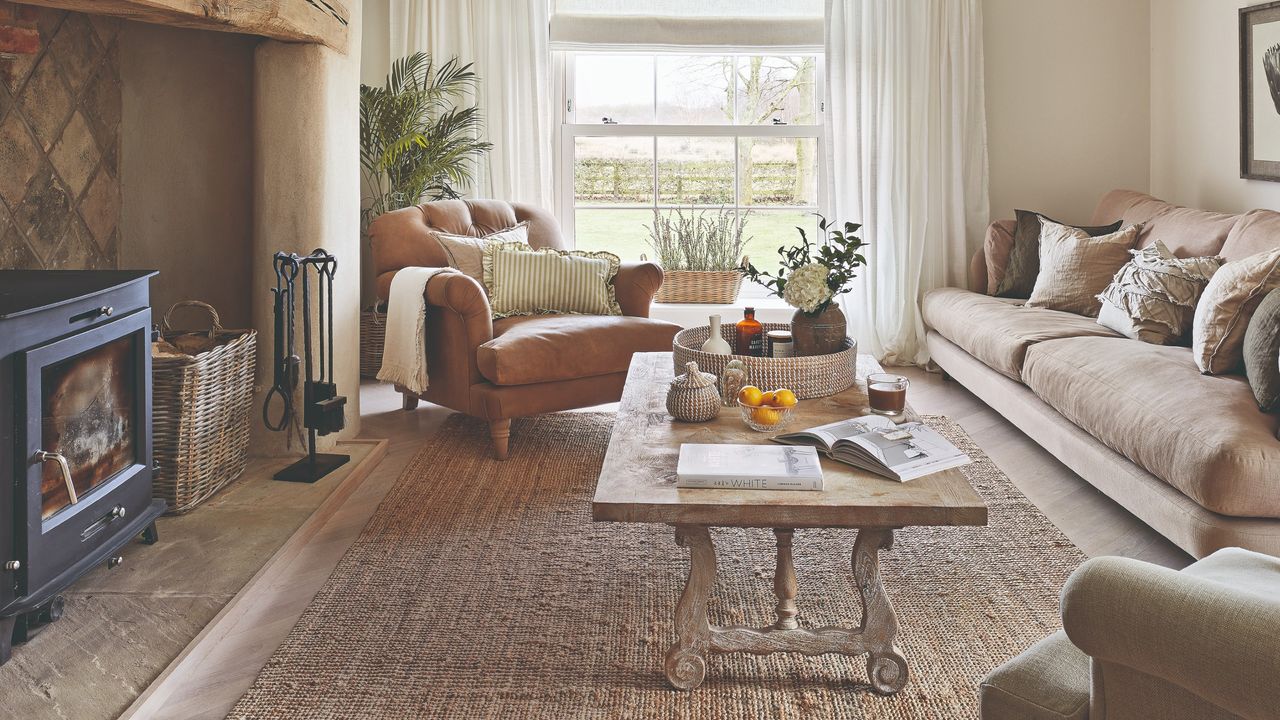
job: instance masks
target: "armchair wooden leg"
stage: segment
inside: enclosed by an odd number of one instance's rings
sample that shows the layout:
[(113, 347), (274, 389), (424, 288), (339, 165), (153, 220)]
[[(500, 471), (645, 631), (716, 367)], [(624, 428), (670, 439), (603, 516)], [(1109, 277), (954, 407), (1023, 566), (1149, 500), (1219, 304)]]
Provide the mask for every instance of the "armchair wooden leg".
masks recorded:
[(510, 419), (490, 420), (490, 430), (495, 460), (506, 460), (508, 456), (509, 441), (511, 421)]
[(407, 390), (401, 391), (402, 397), (402, 409), (406, 411), (412, 411), (418, 406), (419, 400), (417, 395)]

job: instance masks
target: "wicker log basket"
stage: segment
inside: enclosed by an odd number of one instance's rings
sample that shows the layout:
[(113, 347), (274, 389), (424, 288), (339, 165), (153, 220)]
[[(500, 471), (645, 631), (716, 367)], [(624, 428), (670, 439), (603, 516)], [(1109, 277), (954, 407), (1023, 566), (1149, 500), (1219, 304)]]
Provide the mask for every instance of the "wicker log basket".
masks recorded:
[(366, 378), (375, 378), (381, 367), (386, 328), (385, 327), (385, 311), (381, 311), (375, 306), (361, 312), (360, 321), (359, 368), (360, 376)]
[[(746, 368), (746, 383), (763, 388), (788, 387), (801, 399), (829, 396), (840, 392), (854, 385), (856, 378), (857, 344), (851, 339), (846, 337), (842, 351), (825, 355), (779, 358), (705, 353), (699, 349), (711, 334), (708, 325), (686, 329), (677, 333), (673, 341), (674, 370), (678, 374), (683, 372), (687, 362), (696, 362), (700, 370), (721, 376), (728, 361), (741, 360)], [(763, 323), (764, 331), (787, 330), (791, 327), (785, 323)], [(732, 345), (734, 326), (726, 325), (721, 328), (722, 337)]]
[(745, 274), (739, 269), (720, 271), (705, 271), (671, 270), (665, 271), (662, 285), (655, 296), (655, 301), (661, 303), (694, 303), (731, 304), (736, 301)]
[[(182, 301), (169, 308), (162, 321), (161, 340), (152, 345), (154, 493), (168, 501), (170, 515), (189, 512), (240, 475), (246, 466), (255, 368), (256, 332), (252, 330), (226, 330), (213, 306), (197, 301)], [(211, 316), (211, 329), (204, 331), (174, 331), (169, 322), (175, 310), (185, 307), (200, 307)]]

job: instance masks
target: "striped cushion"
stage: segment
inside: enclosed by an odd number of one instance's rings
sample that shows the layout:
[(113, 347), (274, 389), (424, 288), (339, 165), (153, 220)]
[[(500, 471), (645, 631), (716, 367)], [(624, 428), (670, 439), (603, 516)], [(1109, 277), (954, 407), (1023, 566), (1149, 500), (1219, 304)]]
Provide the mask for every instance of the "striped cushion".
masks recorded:
[(535, 250), (519, 242), (491, 244), (485, 248), (483, 259), (484, 284), (489, 294), (494, 319), (516, 315), (551, 314), (622, 315), (612, 282), (620, 267), (620, 257), (606, 252), (562, 251), (549, 248)]

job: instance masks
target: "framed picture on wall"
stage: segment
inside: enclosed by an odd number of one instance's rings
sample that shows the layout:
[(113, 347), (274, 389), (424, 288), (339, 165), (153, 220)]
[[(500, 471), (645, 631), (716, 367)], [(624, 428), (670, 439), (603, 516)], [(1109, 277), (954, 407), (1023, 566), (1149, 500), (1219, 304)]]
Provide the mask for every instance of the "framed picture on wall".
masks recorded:
[(1239, 10), (1241, 119), (1241, 178), (1280, 181), (1280, 1), (1246, 7)]

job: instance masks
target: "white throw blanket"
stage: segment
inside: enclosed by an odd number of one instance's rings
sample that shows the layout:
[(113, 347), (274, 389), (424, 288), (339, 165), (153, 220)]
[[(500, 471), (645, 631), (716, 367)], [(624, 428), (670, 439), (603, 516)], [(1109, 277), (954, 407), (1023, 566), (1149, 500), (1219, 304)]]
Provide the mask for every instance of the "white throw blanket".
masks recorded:
[(398, 271), (393, 278), (389, 294), (382, 365), (377, 375), (377, 379), (399, 385), (417, 394), (425, 392), (429, 384), (426, 341), (426, 308), (425, 289), (430, 279), (440, 273), (457, 272), (452, 268), (407, 267)]

